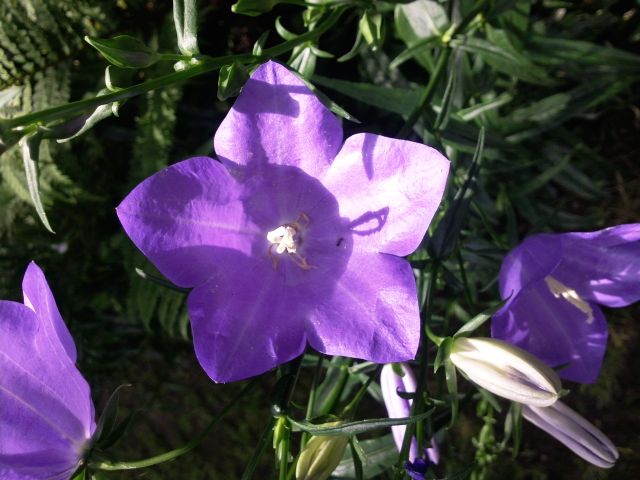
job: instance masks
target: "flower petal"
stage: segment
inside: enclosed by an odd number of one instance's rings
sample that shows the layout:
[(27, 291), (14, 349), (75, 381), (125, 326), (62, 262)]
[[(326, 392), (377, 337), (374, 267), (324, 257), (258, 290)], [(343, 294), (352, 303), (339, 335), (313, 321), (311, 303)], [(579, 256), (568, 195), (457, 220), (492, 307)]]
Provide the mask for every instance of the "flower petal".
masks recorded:
[(61, 356), (66, 352), (72, 364), (76, 362), (77, 354), (74, 342), (60, 314), (53, 296), (43, 272), (37, 264), (31, 261), (24, 275), (22, 286), (25, 305), (34, 310), (37, 316), (40, 317), (43, 330), (41, 334), (45, 336), (53, 353), (57, 356)]
[(41, 449), (67, 451), (72, 462), (77, 463), (79, 452), (93, 430), (93, 411), (88, 386), (66, 354), (61, 357), (51, 352), (51, 347), (42, 322), (30, 308), (14, 302), (0, 301), (0, 390), (0, 465), (7, 465), (6, 455), (19, 455)]
[(525, 349), (552, 367), (569, 364), (558, 372), (562, 378), (583, 383), (593, 383), (597, 378), (601, 367), (607, 340), (607, 326), (606, 321), (599, 307), (591, 303), (580, 304), (553, 293), (548, 281), (541, 279), (531, 283), (508, 302), (492, 319), (492, 336), (501, 339)]
[[(306, 343), (304, 331), (304, 299), (297, 296), (298, 289), (288, 287), (269, 261), (260, 261), (230, 252), (229, 256), (234, 259), (234, 268), (221, 273), (205, 284), (194, 289), (189, 296), (188, 303), (196, 353), (200, 363), (209, 376), (216, 382), (227, 382), (240, 380), (257, 375), (299, 356), (304, 350)], [(278, 268), (283, 269), (292, 266), (283, 259)]]
[(415, 280), (409, 262), (391, 255), (373, 253), (367, 254), (354, 252), (350, 257), (344, 273), (335, 281), (332, 292), (316, 299), (316, 303), (307, 318), (307, 334), (312, 347), (323, 353), (364, 359), (380, 363), (398, 362), (413, 359), (417, 350), (420, 334), (420, 320)]
[(563, 253), (559, 235), (539, 234), (528, 237), (518, 246), (509, 252), (503, 261), (499, 276), (500, 292), (503, 299), (516, 294), (530, 283), (541, 279), (552, 273), (560, 261)]
[(243, 188), (219, 162), (207, 157), (196, 157), (173, 165), (148, 178), (136, 187), (117, 208), (117, 214), (126, 232), (136, 245), (166, 277), (179, 286), (192, 287), (206, 281), (216, 269), (223, 269), (227, 264), (226, 248), (249, 254), (257, 237), (258, 229), (245, 215), (241, 199)]
[(267, 163), (299, 167), (309, 175), (319, 176), (326, 170), (340, 148), (342, 141), (342, 128), (340, 122), (296, 76), (280, 64), (271, 61), (262, 65), (252, 74), (232, 108), (216, 132), (214, 145), (217, 156), (233, 171), (234, 167), (247, 166), (254, 170)]
[(523, 406), (522, 413), (526, 419), (558, 440), (583, 459), (602, 468), (611, 468), (619, 457), (618, 451), (611, 441), (597, 428), (569, 407), (558, 401), (549, 407), (543, 408)]
[[(73, 340), (60, 314), (55, 300), (43, 272), (35, 262), (31, 262), (25, 273), (22, 285), (25, 305), (34, 311), (38, 319), (39, 327), (33, 341), (33, 345), (24, 353), (31, 362), (37, 364), (33, 354), (37, 352), (38, 367), (29, 368), (37, 374), (47, 373), (51, 389), (55, 391), (63, 403), (77, 417), (84, 427), (84, 438), (89, 438), (95, 428), (94, 418), (95, 414), (89, 386), (75, 366), (77, 353)], [(23, 368), (27, 368), (27, 361), (20, 363)]]
[(414, 251), (420, 244), (443, 196), (449, 169), (449, 161), (434, 149), (418, 143), (393, 139), (372, 134), (359, 134), (348, 138), (326, 175), (320, 180), (337, 199), (340, 206), (340, 215), (351, 219), (351, 230), (354, 236), (354, 248), (369, 252), (381, 252), (404, 256)]
[(77, 468), (80, 460), (75, 456), (71, 458), (68, 450), (45, 449), (22, 454), (10, 455), (4, 455), (0, 454), (0, 478), (3, 480), (69, 480), (71, 476)]
[(594, 232), (561, 234), (563, 253), (562, 262), (553, 274), (558, 280), (574, 289), (584, 298), (611, 307), (623, 307), (640, 300), (640, 224), (626, 224)]

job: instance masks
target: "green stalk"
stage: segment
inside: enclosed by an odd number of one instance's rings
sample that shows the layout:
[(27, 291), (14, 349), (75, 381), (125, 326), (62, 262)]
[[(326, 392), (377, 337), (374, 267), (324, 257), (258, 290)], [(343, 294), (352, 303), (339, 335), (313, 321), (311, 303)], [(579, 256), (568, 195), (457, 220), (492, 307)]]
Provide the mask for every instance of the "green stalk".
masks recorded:
[(212, 420), (202, 433), (182, 447), (147, 459), (129, 462), (121, 462), (115, 463), (109, 462), (89, 463), (89, 468), (105, 471), (114, 471), (140, 469), (156, 465), (170, 461), (191, 451), (197, 447), (219, 421), (236, 406), (241, 398), (246, 394), (256, 385), (257, 381), (254, 379), (242, 388)]
[(230, 55), (218, 57), (200, 56), (193, 58), (198, 62), (182, 71), (175, 72), (114, 92), (87, 99), (81, 100), (12, 118), (1, 121), (3, 130), (22, 127), (35, 123), (42, 124), (75, 116), (102, 105), (127, 99), (147, 92), (178, 83), (215, 70), (235, 61), (245, 64), (255, 63), (269, 58), (278, 56), (291, 50), (296, 46), (316, 39), (336, 23), (347, 8), (343, 7), (332, 11), (329, 16), (312, 31), (306, 32), (297, 37), (265, 50), (258, 56), (250, 54)]
[[(317, 387), (319, 383), (322, 371), (323, 357), (319, 354), (317, 363), (315, 369), (311, 387), (310, 389), (309, 398), (306, 411), (305, 420), (309, 420), (312, 418), (317, 398)], [(306, 432), (303, 432), (301, 438), (300, 447), (300, 451), (303, 450), (311, 435)]]
[[(415, 395), (412, 403), (410, 416), (420, 415), (423, 411), (424, 404), (422, 400), (422, 396), (426, 383), (428, 364), (428, 355), (427, 332), (431, 332), (429, 326), (431, 319), (436, 278), (439, 270), (439, 263), (435, 259), (432, 263), (429, 277), (427, 283), (427, 291), (425, 303), (423, 309), (420, 344), (422, 349), (420, 359)], [(415, 422), (407, 425), (399, 458), (396, 479), (401, 480), (404, 476), (404, 471), (403, 466), (408, 457), (412, 437), (413, 437), (416, 427)]]

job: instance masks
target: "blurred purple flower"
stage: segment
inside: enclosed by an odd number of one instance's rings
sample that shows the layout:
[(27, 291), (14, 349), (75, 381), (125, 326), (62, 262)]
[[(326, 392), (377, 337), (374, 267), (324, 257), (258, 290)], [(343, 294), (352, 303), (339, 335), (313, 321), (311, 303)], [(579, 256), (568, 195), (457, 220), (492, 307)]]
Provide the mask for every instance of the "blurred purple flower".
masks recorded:
[[(380, 384), (383, 397), (389, 418), (400, 418), (410, 416), (412, 400), (403, 398), (397, 392), (415, 393), (416, 389), (416, 381), (415, 376), (411, 368), (403, 363), (398, 364), (405, 376), (397, 375), (392, 364), (387, 364), (383, 366), (381, 373)], [(391, 427), (393, 435), (398, 451), (401, 451), (406, 429), (406, 425), (398, 425)], [(432, 447), (425, 449), (425, 453), (431, 463), (437, 464), (439, 460), (439, 451), (436, 443), (432, 440)], [(414, 461), (419, 461), (418, 443), (415, 437), (411, 441), (409, 453), (409, 460)]]
[(562, 378), (583, 383), (593, 383), (598, 377), (607, 343), (607, 323), (598, 304), (610, 307), (623, 307), (640, 299), (640, 224), (626, 224), (594, 232), (555, 234), (540, 234), (529, 237), (505, 258), (500, 273), (500, 291), (503, 299), (511, 297), (503, 308), (492, 318), (492, 336), (512, 343), (532, 353), (551, 366), (568, 365), (558, 372)]
[(95, 429), (94, 410), (89, 387), (75, 366), (76, 350), (72, 339), (60, 315), (42, 270), (33, 261), (28, 267), (23, 280), (24, 304), (8, 301), (0, 301), (0, 478), (7, 480), (67, 480), (76, 470), (88, 442)]
[(307, 342), (322, 353), (362, 358), (377, 362), (403, 361), (414, 357), (419, 339), (419, 313), (415, 282), (410, 265), (402, 257), (416, 250), (441, 200), (450, 163), (436, 151), (421, 144), (369, 134), (353, 135), (343, 144), (341, 124), (297, 77), (277, 63), (267, 62), (255, 71), (215, 135), (214, 146), (221, 163), (207, 157), (196, 157), (171, 166), (145, 180), (133, 190), (117, 209), (120, 220), (130, 238), (168, 279), (180, 286), (194, 288), (187, 299), (197, 359), (212, 379), (219, 382), (234, 381), (257, 375), (302, 354)]
[(426, 461), (421, 458), (417, 458), (414, 462), (405, 462), (404, 468), (406, 472), (412, 480), (425, 480), (425, 476), (428, 470), (430, 463)]

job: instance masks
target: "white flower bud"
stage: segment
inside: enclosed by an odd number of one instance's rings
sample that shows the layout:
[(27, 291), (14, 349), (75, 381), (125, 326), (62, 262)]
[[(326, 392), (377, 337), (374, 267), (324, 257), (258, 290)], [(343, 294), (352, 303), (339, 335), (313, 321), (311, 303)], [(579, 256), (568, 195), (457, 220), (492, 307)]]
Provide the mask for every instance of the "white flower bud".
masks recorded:
[(563, 403), (559, 401), (548, 407), (523, 406), (522, 413), (524, 418), (548, 433), (566, 446), (576, 454), (585, 460), (601, 468), (611, 468), (619, 457), (618, 450), (604, 434), (584, 418)]
[[(328, 478), (338, 465), (344, 455), (345, 450), (349, 440), (349, 436), (313, 436), (301, 453), (296, 466), (296, 480), (324, 480)], [(327, 426), (334, 423), (328, 423)]]
[(504, 398), (528, 405), (543, 407), (551, 405), (558, 399), (561, 383), (559, 377), (551, 368), (529, 353), (511, 344), (500, 340), (489, 338), (472, 338), (458, 337), (453, 343), (449, 357), (453, 364), (473, 382), (491, 392)]

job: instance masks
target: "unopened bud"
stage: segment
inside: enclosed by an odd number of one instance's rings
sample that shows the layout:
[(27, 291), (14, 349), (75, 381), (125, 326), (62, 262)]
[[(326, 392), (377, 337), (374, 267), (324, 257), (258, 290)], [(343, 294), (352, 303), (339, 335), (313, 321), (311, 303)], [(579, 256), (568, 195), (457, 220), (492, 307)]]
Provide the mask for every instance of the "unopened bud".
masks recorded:
[(504, 398), (528, 405), (543, 407), (551, 405), (558, 399), (561, 386), (560, 378), (551, 368), (531, 354), (515, 346), (500, 340), (488, 338), (473, 338), (457, 337), (451, 348), (450, 359), (453, 364), (473, 382), (491, 392)]
[(619, 457), (618, 451), (609, 439), (598, 429), (584, 418), (563, 403), (559, 401), (548, 407), (523, 406), (522, 413), (524, 418), (548, 433), (566, 446), (576, 454), (585, 460), (601, 468), (611, 468)]
[[(349, 440), (349, 436), (314, 436), (309, 442), (301, 453), (296, 466), (296, 480), (324, 480), (328, 478), (338, 465), (344, 455), (345, 450)], [(328, 425), (337, 425), (338, 422), (325, 424)]]

